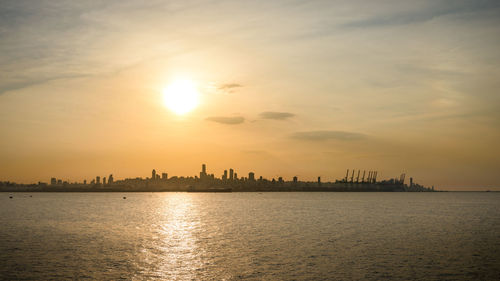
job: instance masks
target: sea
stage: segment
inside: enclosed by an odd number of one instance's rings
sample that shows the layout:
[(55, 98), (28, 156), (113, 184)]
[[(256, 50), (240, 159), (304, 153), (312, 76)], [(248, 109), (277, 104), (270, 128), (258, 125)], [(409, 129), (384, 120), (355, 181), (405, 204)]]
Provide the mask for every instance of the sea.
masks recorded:
[(500, 280), (500, 192), (376, 193), (321, 192), (229, 193), (182, 193), (168, 192), (146, 193), (34, 193), (0, 193), (0, 280)]

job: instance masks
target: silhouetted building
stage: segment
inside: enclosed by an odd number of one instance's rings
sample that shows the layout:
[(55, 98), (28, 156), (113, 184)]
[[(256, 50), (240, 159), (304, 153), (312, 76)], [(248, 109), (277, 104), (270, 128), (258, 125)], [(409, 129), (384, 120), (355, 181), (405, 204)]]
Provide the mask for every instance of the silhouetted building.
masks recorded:
[(100, 176), (97, 176), (96, 179), (96, 184), (100, 184)]
[(234, 180), (238, 180), (238, 178), (237, 173), (234, 173)]
[(162, 180), (167, 180), (168, 178), (168, 174), (166, 173), (162, 173)]
[(85, 186), (87, 184), (87, 180), (84, 180), (83, 183)]
[(253, 172), (249, 172), (248, 178), (250, 181), (254, 181), (255, 179), (255, 174)]
[(317, 179), (318, 186), (321, 186), (321, 178), (319, 175)]
[(228, 174), (227, 170), (224, 170), (223, 179), (224, 180), (226, 180), (228, 176)]
[(235, 170), (231, 169), (229, 171), (229, 180), (233, 180), (234, 178), (234, 171)]
[(57, 179), (55, 178), (51, 178), (51, 182), (50, 180), (51, 185), (56, 185), (57, 183)]
[(103, 185), (106, 185), (106, 177), (103, 177)]
[(156, 179), (156, 170), (154, 169), (153, 168), (152, 173), (151, 179), (154, 180)]
[(113, 176), (111, 173), (108, 178), (108, 183), (109, 185), (113, 184), (114, 180)]
[(297, 176), (295, 176), (293, 177), (293, 181), (295, 184), (299, 181), (298, 180)]
[(58, 179), (57, 181), (57, 185), (62, 185), (63, 184), (62, 180)]

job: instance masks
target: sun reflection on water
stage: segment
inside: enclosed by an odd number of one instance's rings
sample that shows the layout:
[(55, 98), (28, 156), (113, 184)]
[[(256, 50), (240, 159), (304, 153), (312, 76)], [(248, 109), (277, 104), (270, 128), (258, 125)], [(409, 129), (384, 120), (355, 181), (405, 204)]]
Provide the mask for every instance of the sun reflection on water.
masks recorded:
[(144, 241), (141, 251), (143, 267), (140, 267), (144, 270), (137, 276), (147, 276), (151, 278), (159, 278), (169, 280), (196, 280), (196, 273), (202, 269), (203, 264), (202, 260), (203, 250), (200, 246), (197, 233), (200, 231), (200, 224), (197, 207), (193, 200), (189, 195), (180, 193), (171, 193), (165, 196), (162, 206), (158, 208), (157, 214), (158, 218), (154, 220), (160, 224), (151, 223), (151, 232), (155, 234), (151, 239), (152, 241)]

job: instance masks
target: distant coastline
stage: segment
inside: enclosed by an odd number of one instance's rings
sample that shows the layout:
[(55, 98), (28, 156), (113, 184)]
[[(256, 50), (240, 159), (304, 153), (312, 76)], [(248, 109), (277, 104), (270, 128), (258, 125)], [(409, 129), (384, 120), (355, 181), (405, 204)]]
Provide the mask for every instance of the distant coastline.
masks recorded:
[(405, 182), (405, 174), (401, 174), (398, 178), (393, 178), (385, 180), (377, 180), (378, 171), (367, 171), (356, 170), (347, 170), (345, 178), (331, 182), (322, 182), (320, 177), (315, 181), (299, 181), (296, 176), (290, 181), (285, 181), (282, 177), (274, 178), (270, 180), (262, 177), (256, 179), (254, 172), (249, 172), (247, 177), (239, 177), (233, 169), (225, 170), (223, 175), (219, 178), (207, 173), (206, 166), (204, 163), (198, 177), (168, 177), (168, 173), (157, 174), (153, 168), (151, 178), (129, 178), (115, 181), (112, 175), (102, 178), (98, 176), (87, 183), (86, 179), (83, 183), (65, 181), (55, 178), (51, 178), (50, 184), (40, 182), (36, 184), (19, 184), (11, 182), (0, 182), (0, 191), (7, 192), (164, 192), (168, 191), (175, 192), (430, 192), (435, 191), (433, 187), (426, 187), (413, 182), (412, 177), (407, 185)]

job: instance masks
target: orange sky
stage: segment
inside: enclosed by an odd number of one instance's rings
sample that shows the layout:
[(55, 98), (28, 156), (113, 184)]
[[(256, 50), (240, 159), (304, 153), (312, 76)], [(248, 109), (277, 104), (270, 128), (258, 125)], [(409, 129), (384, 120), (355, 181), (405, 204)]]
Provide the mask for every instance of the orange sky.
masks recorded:
[[(231, 166), (242, 176), (253, 170), (258, 176), (313, 180), (319, 175), (325, 181), (343, 178), (346, 169), (379, 170), (379, 178), (390, 178), (405, 173), (419, 183), (444, 189), (493, 189), (498, 186), (500, 126), (499, 101), (500, 53), (496, 50), (500, 42), (499, 7), (498, 2), (452, 1), (386, 1), (375, 4), (370, 1), (336, 2), (244, 1), (156, 1), (146, 5), (132, 1), (108, 1), (104, 4), (41, 1), (34, 3), (11, 1), (1, 7), (3, 16), (0, 21), (0, 179), (21, 182), (49, 181), (52, 176), (75, 181), (113, 174), (117, 178), (148, 176), (152, 168), (174, 175), (196, 175), (204, 162), (216, 177)], [(184, 115), (177, 115), (163, 104), (163, 90), (180, 77), (195, 82), (200, 98), (198, 106)]]

